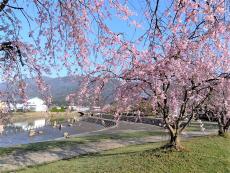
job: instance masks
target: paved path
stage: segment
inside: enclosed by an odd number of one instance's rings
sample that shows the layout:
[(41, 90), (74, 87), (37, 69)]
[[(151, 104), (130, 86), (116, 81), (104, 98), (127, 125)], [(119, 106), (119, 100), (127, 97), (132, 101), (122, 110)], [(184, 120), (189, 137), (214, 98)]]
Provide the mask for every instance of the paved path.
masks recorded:
[[(4, 156), (3, 155), (0, 159), (0, 172), (5, 171), (14, 170), (22, 168), (28, 166), (39, 164), (56, 161), (58, 160), (65, 159), (84, 154), (100, 152), (103, 151), (120, 147), (122, 147), (135, 144), (142, 144), (152, 142), (156, 142), (168, 140), (168, 136), (148, 136), (150, 137), (138, 138), (127, 139), (113, 140), (107, 140), (99, 142), (94, 142), (83, 144), (77, 144), (75, 145), (56, 148), (48, 149), (44, 151), (24, 152), (17, 152)], [(196, 136), (210, 135), (210, 134), (214, 133), (213, 131), (211, 132), (207, 132), (203, 133), (199, 132), (189, 132), (185, 134), (182, 134), (183, 138), (190, 138)], [(125, 129), (125, 123), (124, 125), (123, 123), (124, 127)], [(121, 128), (120, 130), (125, 130)]]
[(47, 162), (57, 161), (58, 160), (65, 159), (84, 154), (91, 153), (101, 152), (101, 151), (122, 147), (133, 144), (141, 144), (149, 142), (156, 142), (166, 140), (167, 138), (163, 138), (159, 136), (155, 136), (153, 137), (149, 137), (137, 139), (133, 139), (113, 140), (107, 140), (100, 142), (93, 142), (86, 144), (81, 144), (70, 146), (63, 148), (57, 148), (49, 149), (44, 151), (28, 152), (22, 152), (24, 153), (16, 152), (16, 153), (1, 157), (0, 162), (0, 172), (2, 171), (9, 170), (13, 170), (21, 168), (27, 166), (39, 164)]
[[(114, 140), (105, 140), (98, 142), (93, 142), (82, 144), (76, 144), (69, 146), (59, 147), (45, 150), (41, 151), (26, 151), (28, 152), (17, 151), (11, 154), (0, 157), (0, 172), (14, 170), (22, 168), (28, 166), (34, 165), (51, 162), (63, 159), (72, 158), (72, 157), (84, 154), (100, 152), (102, 151), (135, 144), (142, 144), (150, 142), (156, 142), (168, 140), (168, 136), (147, 136), (149, 137), (137, 138), (122, 139)], [(105, 134), (113, 134), (125, 132), (136, 131), (162, 131), (162, 128), (155, 126), (146, 124), (136, 123), (124, 122), (120, 122), (118, 127), (109, 128), (102, 130), (89, 133), (85, 133), (80, 135), (75, 135), (78, 136)], [(184, 139), (185, 138), (190, 138), (195, 136), (199, 136), (208, 135), (217, 132), (211, 131), (213, 132), (204, 132), (206, 133), (198, 132), (188, 132), (182, 135)]]

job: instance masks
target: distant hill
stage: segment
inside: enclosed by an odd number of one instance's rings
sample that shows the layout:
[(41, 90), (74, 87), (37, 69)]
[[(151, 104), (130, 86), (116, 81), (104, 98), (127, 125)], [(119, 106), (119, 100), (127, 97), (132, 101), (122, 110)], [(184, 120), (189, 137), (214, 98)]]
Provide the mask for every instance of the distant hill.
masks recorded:
[[(54, 78), (44, 77), (45, 82), (49, 85), (51, 94), (53, 98), (53, 103), (59, 105), (64, 105), (66, 104), (65, 97), (69, 94), (79, 89), (80, 85), (81, 78), (77, 79), (74, 81), (69, 77), (62, 77)], [(27, 95), (30, 97), (40, 96), (40, 94), (35, 82), (33, 79), (30, 79), (25, 82), (28, 84), (27, 93)]]
[[(54, 78), (44, 77), (45, 82), (50, 86), (50, 91), (53, 98), (53, 104), (60, 105), (66, 105), (66, 103), (65, 99), (68, 94), (78, 91), (80, 87), (81, 82), (83, 78), (84, 77), (78, 76), (77, 75), (74, 79), (71, 77), (60, 77)], [(115, 88), (119, 85), (119, 82), (115, 80), (112, 80), (106, 84), (102, 93), (102, 98), (101, 102), (103, 105), (106, 104), (113, 102), (114, 98), (114, 92)], [(28, 87), (27, 88), (26, 92), (29, 98), (37, 96), (39, 97), (41, 96), (34, 80), (35, 79), (27, 79), (26, 82)], [(5, 84), (1, 82), (0, 87), (1, 90), (5, 88)]]

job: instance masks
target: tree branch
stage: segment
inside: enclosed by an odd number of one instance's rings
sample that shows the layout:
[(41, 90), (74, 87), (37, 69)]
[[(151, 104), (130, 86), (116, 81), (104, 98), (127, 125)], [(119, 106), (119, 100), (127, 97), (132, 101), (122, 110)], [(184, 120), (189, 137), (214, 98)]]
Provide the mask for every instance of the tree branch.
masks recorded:
[(6, 7), (9, 1), (10, 0), (3, 0), (0, 4), (0, 12)]

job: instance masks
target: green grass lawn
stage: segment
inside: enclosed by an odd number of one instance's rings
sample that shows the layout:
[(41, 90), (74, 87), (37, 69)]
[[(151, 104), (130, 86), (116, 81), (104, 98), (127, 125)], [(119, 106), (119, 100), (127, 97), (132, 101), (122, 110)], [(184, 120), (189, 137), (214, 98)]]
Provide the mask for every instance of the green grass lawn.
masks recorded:
[(13, 153), (14, 152), (22, 152), (37, 151), (41, 151), (54, 148), (64, 147), (73, 146), (81, 144), (85, 144), (91, 142), (99, 142), (103, 140), (107, 140), (114, 139), (114, 140), (119, 139), (139, 138), (143, 137), (152, 136), (167, 135), (167, 132), (159, 131), (137, 131), (135, 132), (128, 132), (109, 134), (104, 134), (92, 135), (80, 137), (73, 137), (68, 139), (62, 140), (58, 140), (43, 142), (34, 143), (16, 146), (17, 147), (0, 148), (0, 156)]
[(93, 154), (77, 157), (72, 159), (59, 161), (48, 164), (27, 168), (18, 172), (25, 173), (61, 173), (65, 172), (72, 173), (76, 173), (80, 172), (85, 173), (134, 173), (188, 173), (192, 172), (195, 173), (230, 173), (230, 139), (214, 136), (210, 136), (208, 137), (202, 137), (196, 138), (183, 142), (183, 144), (187, 149), (186, 151), (180, 152), (165, 151), (158, 148), (163, 143), (150, 143), (142, 145), (135, 145), (103, 152), (99, 154)]

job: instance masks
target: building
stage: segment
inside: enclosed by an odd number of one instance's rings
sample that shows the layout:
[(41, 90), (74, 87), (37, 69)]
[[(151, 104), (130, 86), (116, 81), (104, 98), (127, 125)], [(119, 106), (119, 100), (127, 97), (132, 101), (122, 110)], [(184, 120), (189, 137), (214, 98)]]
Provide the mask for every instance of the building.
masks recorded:
[(5, 111), (6, 112), (11, 111), (15, 111), (16, 108), (15, 107), (12, 103), (9, 103), (0, 101), (0, 110), (4, 112)]
[(76, 106), (76, 110), (79, 112), (86, 112), (90, 110), (89, 107), (80, 106)]
[(48, 110), (48, 108), (44, 101), (41, 99), (37, 97), (35, 97), (33, 98), (28, 100), (24, 105), (24, 110), (26, 110), (38, 112), (44, 112)]
[(19, 111), (23, 111), (24, 109), (24, 104), (18, 103), (16, 105), (16, 110)]
[(69, 106), (69, 110), (73, 111), (82, 112), (86, 112), (90, 110), (90, 108), (89, 107), (79, 106)]
[(5, 102), (1, 102), (0, 100), (0, 110), (2, 111), (6, 109), (7, 108), (8, 108), (7, 104)]
[(102, 110), (101, 111), (101, 107), (97, 106), (94, 106), (90, 109), (94, 112), (101, 112)]
[(95, 114), (96, 115), (100, 115), (102, 112), (102, 110), (100, 106), (94, 106), (92, 107), (91, 108), (91, 113)]

